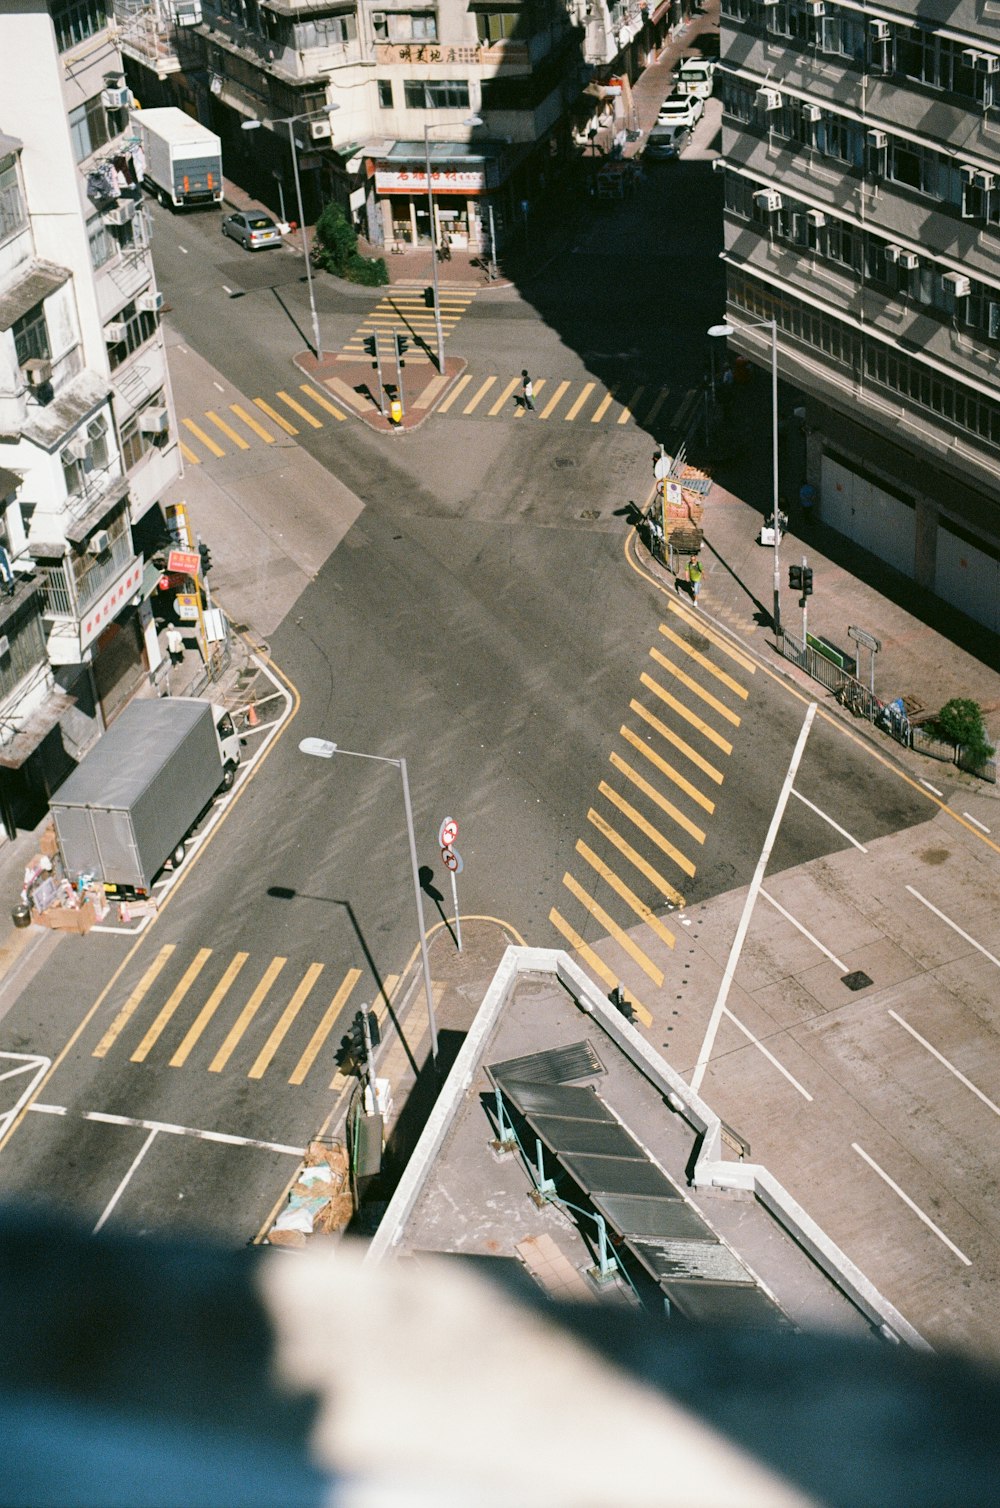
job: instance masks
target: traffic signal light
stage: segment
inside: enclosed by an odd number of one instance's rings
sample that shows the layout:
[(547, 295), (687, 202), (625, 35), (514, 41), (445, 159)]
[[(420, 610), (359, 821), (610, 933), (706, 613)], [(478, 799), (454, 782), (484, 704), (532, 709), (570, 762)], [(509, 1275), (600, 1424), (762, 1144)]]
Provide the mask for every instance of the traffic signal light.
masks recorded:
[(212, 566), (212, 558), (209, 546), (203, 542), (199, 542), (198, 548), (201, 564), (201, 573), (203, 577), (207, 575)]
[(789, 565), (789, 588), (801, 591), (803, 584), (803, 567), (800, 565)]
[(813, 589), (813, 569), (808, 567), (802, 567), (802, 594), (804, 598), (812, 595)]
[(434, 308), (434, 290), (433, 285), (425, 287), (424, 296), (425, 307), (430, 309)]
[(377, 1015), (375, 1010), (369, 1010), (368, 1014), (369, 1030), (371, 1043), (373, 1048), (377, 1047), (380, 1043), (381, 1039), (381, 1030)]
[(364, 349), (372, 358), (377, 358), (377, 335), (371, 335), (365, 337), (363, 341)]
[(408, 337), (399, 332), (395, 332), (395, 345), (397, 358), (401, 358), (409, 348), (410, 342)]

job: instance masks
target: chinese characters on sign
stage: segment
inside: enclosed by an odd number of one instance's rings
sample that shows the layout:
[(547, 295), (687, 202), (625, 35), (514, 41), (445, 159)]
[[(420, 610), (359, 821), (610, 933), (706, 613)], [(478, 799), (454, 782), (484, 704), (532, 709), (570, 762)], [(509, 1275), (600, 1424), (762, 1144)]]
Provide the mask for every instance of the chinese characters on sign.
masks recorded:
[(481, 48), (442, 46), (437, 43), (416, 44), (377, 44), (376, 49), (376, 61), (381, 64), (403, 63), (422, 64), (457, 63), (474, 64), (480, 61)]
[[(377, 164), (375, 177), (376, 191), (380, 193), (406, 192), (427, 193), (427, 172), (421, 168), (412, 170), (387, 168), (384, 164)], [(480, 170), (463, 170), (431, 169), (431, 186), (434, 194), (461, 193), (480, 193), (486, 185), (484, 172)]]

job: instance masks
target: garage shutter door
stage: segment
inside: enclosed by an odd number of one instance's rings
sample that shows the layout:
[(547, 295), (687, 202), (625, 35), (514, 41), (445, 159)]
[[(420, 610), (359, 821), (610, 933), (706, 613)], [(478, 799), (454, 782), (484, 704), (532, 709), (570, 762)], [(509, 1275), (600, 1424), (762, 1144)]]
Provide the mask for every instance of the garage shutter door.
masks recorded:
[(823, 456), (820, 508), (823, 521), (908, 577), (913, 577), (915, 557), (915, 510), (913, 505), (828, 456)]

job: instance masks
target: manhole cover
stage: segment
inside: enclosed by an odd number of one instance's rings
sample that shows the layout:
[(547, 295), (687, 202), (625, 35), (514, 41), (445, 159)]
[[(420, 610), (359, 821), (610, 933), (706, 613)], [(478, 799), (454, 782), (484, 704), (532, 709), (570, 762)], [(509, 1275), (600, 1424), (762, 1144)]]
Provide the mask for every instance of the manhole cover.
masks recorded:
[(842, 981), (849, 990), (858, 991), (867, 987), (873, 984), (873, 980), (865, 973), (859, 970), (848, 974), (842, 977)]
[(578, 515), (581, 520), (595, 520), (600, 518), (601, 514), (601, 510), (592, 509), (583, 511)]

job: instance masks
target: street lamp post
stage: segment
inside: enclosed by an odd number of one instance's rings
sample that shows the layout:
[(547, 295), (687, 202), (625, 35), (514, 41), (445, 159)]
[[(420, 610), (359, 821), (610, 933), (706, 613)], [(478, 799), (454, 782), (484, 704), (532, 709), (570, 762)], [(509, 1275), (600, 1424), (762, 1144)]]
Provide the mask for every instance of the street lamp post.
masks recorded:
[(304, 213), (298, 164), (298, 144), (295, 137), (295, 127), (298, 123), (322, 115), (326, 115), (341, 107), (336, 104), (330, 104), (320, 109), (287, 118), (267, 120), (249, 120), (242, 123), (241, 129), (248, 131), (259, 129), (265, 125), (284, 125), (288, 127), (293, 170), (293, 175), (299, 219), (305, 257), (306, 276), (313, 331), (313, 348), (318, 362), (322, 356), (320, 332)]
[(305, 738), (299, 742), (300, 752), (314, 757), (329, 758), (339, 754), (391, 764), (399, 769), (402, 782), (410, 861), (416, 907), (424, 984), (427, 1004), (432, 1060), (436, 1069), (438, 1065), (438, 1043), (422, 901), (406, 760), (402, 758), (378, 756), (342, 748), (334, 742), (317, 738)]
[[(775, 635), (781, 635), (780, 592), (780, 546), (782, 527), (779, 494), (778, 387), (777, 319), (747, 320), (749, 326), (769, 328), (771, 333), (772, 454), (772, 509), (773, 531), (773, 608), (772, 617)], [(735, 327), (727, 323), (722, 323), (711, 326), (707, 332), (711, 337), (724, 338), (737, 334)]]
[[(444, 338), (440, 306), (440, 296), (437, 260), (438, 249), (431, 172), (429, 144), (429, 132), (433, 129), (440, 129), (442, 125), (424, 124), (425, 167), (430, 225), (429, 224), (432, 254), (432, 282), (437, 350), (437, 363), (440, 374), (444, 372)], [(468, 127), (476, 127), (483, 123), (480, 117), (473, 115), (464, 120), (461, 124)]]

